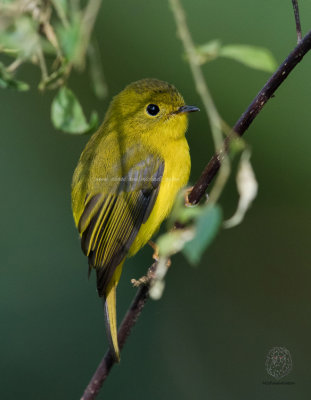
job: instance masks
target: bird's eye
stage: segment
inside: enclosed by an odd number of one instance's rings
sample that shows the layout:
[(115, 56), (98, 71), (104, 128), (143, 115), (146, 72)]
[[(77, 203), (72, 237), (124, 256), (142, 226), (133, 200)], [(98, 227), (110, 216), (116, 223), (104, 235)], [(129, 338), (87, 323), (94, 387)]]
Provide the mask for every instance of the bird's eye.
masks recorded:
[(152, 116), (154, 116), (158, 114), (160, 110), (158, 106), (154, 104), (149, 104), (146, 109), (147, 113)]

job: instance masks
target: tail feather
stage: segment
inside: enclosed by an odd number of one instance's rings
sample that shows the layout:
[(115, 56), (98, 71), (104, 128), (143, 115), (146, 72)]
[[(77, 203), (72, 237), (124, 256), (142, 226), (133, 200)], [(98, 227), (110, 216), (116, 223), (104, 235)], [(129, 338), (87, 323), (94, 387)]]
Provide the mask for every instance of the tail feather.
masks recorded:
[(120, 353), (118, 344), (117, 331), (117, 327), (116, 304), (116, 287), (114, 286), (104, 298), (105, 315), (106, 329), (107, 334), (110, 345), (110, 347), (116, 361), (119, 362), (120, 360)]
[(103, 298), (105, 314), (106, 331), (110, 345), (110, 347), (116, 361), (119, 362), (120, 360), (120, 352), (118, 343), (117, 326), (116, 301), (116, 288), (121, 274), (123, 263), (123, 261), (116, 269), (113, 276), (106, 289), (105, 294)]

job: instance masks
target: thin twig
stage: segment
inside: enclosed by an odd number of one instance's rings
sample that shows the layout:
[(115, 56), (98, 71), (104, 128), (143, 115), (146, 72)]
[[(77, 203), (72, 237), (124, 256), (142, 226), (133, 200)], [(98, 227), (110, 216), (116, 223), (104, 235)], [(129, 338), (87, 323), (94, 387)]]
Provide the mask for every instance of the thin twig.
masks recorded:
[(42, 46), (39, 46), (37, 52), (38, 63), (41, 70), (41, 74), (42, 76), (41, 81), (43, 81), (47, 80), (48, 76), (47, 66), (46, 63), (43, 51), (41, 47)]
[[(233, 131), (242, 136), (266, 103), (274, 94), (278, 87), (282, 84), (289, 74), (297, 65), (311, 48), (311, 30), (299, 43), (269, 80), (234, 126)], [(223, 157), (235, 135), (232, 134), (225, 139), (222, 151), (214, 155), (204, 170), (201, 176), (189, 196), (189, 200), (194, 204), (198, 203), (203, 196), (207, 188), (217, 173), (221, 164)], [(142, 286), (138, 291), (130, 308), (127, 312), (118, 332), (118, 338), (121, 349), (123, 347), (131, 329), (137, 320), (148, 298), (149, 286)], [(93, 400), (96, 396), (101, 386), (107, 377), (114, 363), (110, 351), (108, 351), (100, 363), (98, 368), (92, 378), (82, 398), (84, 400)]]
[(9, 72), (13, 72), (23, 63), (23, 59), (21, 58), (17, 58), (7, 67), (7, 71)]
[(301, 26), (299, 13), (298, 2), (297, 0), (292, 0), (292, 2), (294, 10), (295, 19), (296, 25), (297, 39), (297, 43), (299, 43), (302, 39)]

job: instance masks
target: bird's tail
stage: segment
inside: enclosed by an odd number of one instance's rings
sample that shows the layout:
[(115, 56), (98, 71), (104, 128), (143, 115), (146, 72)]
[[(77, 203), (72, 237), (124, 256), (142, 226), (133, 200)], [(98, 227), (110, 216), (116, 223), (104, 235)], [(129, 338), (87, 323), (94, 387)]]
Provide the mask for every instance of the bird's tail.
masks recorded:
[(119, 362), (120, 360), (120, 352), (118, 343), (117, 326), (116, 301), (116, 288), (119, 281), (122, 270), (123, 264), (123, 260), (116, 269), (114, 273), (112, 278), (106, 288), (104, 297), (103, 298), (105, 314), (106, 330), (110, 346), (111, 351), (116, 361)]

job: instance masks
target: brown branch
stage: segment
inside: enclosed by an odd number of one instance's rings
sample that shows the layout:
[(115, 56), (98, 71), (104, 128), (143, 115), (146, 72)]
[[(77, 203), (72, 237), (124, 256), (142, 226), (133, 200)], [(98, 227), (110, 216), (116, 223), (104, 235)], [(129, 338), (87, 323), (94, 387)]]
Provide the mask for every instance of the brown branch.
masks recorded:
[(298, 44), (301, 40), (302, 39), (301, 26), (299, 14), (298, 1), (296, 0), (292, 0), (293, 7), (294, 9), (295, 20), (296, 26), (297, 38), (297, 42)]
[[(218, 172), (225, 153), (228, 149), (229, 145), (236, 135), (242, 136), (266, 103), (274, 94), (277, 89), (283, 82), (311, 48), (311, 30), (298, 44), (276, 71), (257, 95), (250, 105), (234, 126), (232, 134), (228, 136), (224, 142), (223, 150), (212, 157), (195, 186), (193, 188), (189, 196), (191, 203), (196, 204), (200, 201), (209, 185)], [(118, 332), (118, 337), (120, 348), (124, 346), (126, 340), (131, 330), (138, 318), (148, 298), (149, 286), (141, 286), (138, 291), (131, 306), (127, 312)], [(112, 356), (109, 350), (103, 358), (91, 380), (81, 400), (91, 400), (95, 398), (100, 388), (107, 377), (115, 361)], [(156, 269), (156, 263), (152, 267)]]

